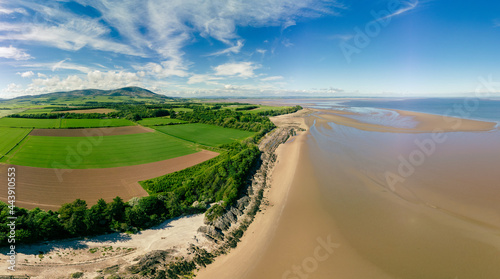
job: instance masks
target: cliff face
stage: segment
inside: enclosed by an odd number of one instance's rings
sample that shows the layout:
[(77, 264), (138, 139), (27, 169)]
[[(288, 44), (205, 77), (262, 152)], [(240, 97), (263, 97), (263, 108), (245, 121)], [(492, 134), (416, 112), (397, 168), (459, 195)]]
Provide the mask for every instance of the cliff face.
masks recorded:
[(253, 176), (247, 190), (247, 195), (239, 199), (234, 206), (228, 208), (223, 215), (212, 221), (205, 219), (206, 226), (199, 227), (198, 231), (203, 233), (209, 238), (219, 243), (229, 240), (232, 231), (236, 229), (240, 223), (245, 222), (249, 223), (247, 216), (251, 210), (255, 211), (255, 204), (260, 202), (259, 191), (269, 185), (269, 176), (276, 162), (276, 156), (275, 151), (279, 145), (286, 142), (290, 137), (295, 135), (298, 127), (294, 125), (284, 125), (277, 128), (264, 137), (259, 144), (259, 148), (262, 152), (260, 160), (260, 165)]

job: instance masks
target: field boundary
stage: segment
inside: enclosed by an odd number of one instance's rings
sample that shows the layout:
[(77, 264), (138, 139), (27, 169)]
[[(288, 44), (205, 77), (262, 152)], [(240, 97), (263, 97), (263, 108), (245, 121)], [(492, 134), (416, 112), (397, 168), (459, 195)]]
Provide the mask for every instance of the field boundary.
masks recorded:
[[(137, 165), (110, 168), (90, 169), (73, 169), (61, 170), (63, 180), (59, 180), (58, 174), (53, 169), (23, 166), (16, 165), (17, 172), (24, 174), (15, 180), (19, 186), (16, 192), (16, 202), (17, 206), (29, 209), (37, 207), (47, 210), (58, 210), (62, 204), (72, 202), (78, 198), (86, 201), (89, 206), (94, 205), (101, 198), (110, 203), (117, 195), (126, 201), (134, 197), (149, 196), (148, 192), (140, 185), (139, 181), (147, 180), (185, 169), (204, 162), (217, 156), (221, 153), (206, 150), (202, 150), (195, 153), (155, 162)], [(7, 165), (0, 165), (0, 180), (7, 180)], [(7, 203), (7, 191), (0, 193), (0, 200)]]
[[(33, 130), (33, 128), (31, 128), (31, 130), (19, 141), (9, 150), (4, 154), (1, 156), (0, 157), (0, 161), (6, 156), (19, 145), (30, 135)], [(27, 129), (29, 129), (28, 127)]]
[[(170, 134), (163, 131), (162, 131), (155, 129), (157, 131), (166, 135), (182, 140), (193, 143), (197, 145), (205, 146), (208, 147), (212, 147), (207, 145), (201, 144), (200, 143), (190, 140), (186, 139), (173, 135)], [(161, 126), (168, 126), (166, 125), (158, 125)], [(188, 124), (187, 122), (186, 124)], [(189, 124), (191, 124), (190, 122)]]
[(103, 136), (124, 135), (145, 133), (157, 131), (154, 129), (150, 128), (140, 125), (135, 125), (133, 126), (112, 127), (90, 128), (84, 128), (62, 129), (32, 129), (29, 135), (36, 136), (43, 136), (66, 137), (86, 137), (95, 135), (96, 136)]

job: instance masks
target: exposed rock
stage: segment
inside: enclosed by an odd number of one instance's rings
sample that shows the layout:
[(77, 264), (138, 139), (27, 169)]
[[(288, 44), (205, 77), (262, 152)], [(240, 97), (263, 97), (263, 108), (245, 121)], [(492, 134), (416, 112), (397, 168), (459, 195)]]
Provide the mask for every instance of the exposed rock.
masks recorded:
[(146, 271), (154, 269), (157, 265), (163, 265), (174, 258), (170, 255), (177, 250), (170, 249), (168, 250), (158, 250), (152, 251), (146, 254), (140, 259), (138, 263), (128, 267), (128, 270), (132, 273), (138, 273), (142, 271)]
[(234, 214), (232, 215), (239, 216), (240, 216), (244, 213), (241, 210), (235, 207), (231, 207), (230, 212)]
[(243, 197), (238, 200), (237, 199), (236, 207), (241, 211), (242, 211), (247, 207), (250, 202), (250, 197), (246, 196), (244, 197)]
[(207, 226), (200, 226), (202, 227), (198, 228), (198, 232), (204, 233), (205, 234), (209, 237), (216, 240), (223, 240), (224, 236), (224, 235), (221, 230), (213, 226), (209, 225)]
[[(224, 232), (228, 231), (233, 224), (237, 223), (239, 217), (244, 218), (246, 210), (248, 210), (255, 201), (255, 195), (262, 189), (267, 188), (269, 179), (268, 172), (274, 167), (277, 157), (275, 153), (276, 148), (281, 144), (286, 142), (291, 136), (295, 136), (298, 127), (287, 125), (288, 126), (279, 127), (275, 130), (264, 137), (259, 144), (259, 149), (262, 151), (260, 159), (260, 166), (251, 179), (251, 181), (246, 190), (247, 191), (247, 195), (237, 200), (237, 201), (233, 207), (226, 208), (226, 212), (221, 216), (210, 222), (205, 216), (205, 223), (207, 226), (200, 227), (199, 231), (204, 233), (212, 239), (220, 240), (224, 240)], [(218, 201), (220, 202), (211, 204), (211, 206), (218, 204), (222, 205), (223, 201)]]

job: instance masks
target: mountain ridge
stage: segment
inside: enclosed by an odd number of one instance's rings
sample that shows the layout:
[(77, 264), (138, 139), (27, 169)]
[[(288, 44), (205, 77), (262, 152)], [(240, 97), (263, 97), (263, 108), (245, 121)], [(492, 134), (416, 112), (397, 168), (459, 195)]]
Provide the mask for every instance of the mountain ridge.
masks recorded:
[(108, 90), (96, 89), (83, 89), (79, 90), (63, 91), (48, 93), (37, 95), (27, 95), (18, 97), (11, 99), (0, 99), (4, 101), (8, 100), (29, 99), (35, 98), (66, 97), (80, 97), (103, 96), (123, 96), (145, 98), (173, 99), (175, 98), (164, 95), (158, 94), (146, 89), (139, 87), (132, 86), (130, 87), (126, 87), (115, 89)]

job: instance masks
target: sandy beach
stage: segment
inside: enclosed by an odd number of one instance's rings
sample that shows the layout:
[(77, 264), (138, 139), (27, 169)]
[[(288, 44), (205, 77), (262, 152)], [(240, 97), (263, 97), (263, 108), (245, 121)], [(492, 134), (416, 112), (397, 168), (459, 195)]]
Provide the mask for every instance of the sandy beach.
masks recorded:
[[(81, 239), (73, 239), (28, 245), (24, 245), (19, 248), (17, 257), (18, 265), (15, 272), (9, 272), (5, 270), (0, 271), (0, 278), (4, 275), (23, 275), (27, 274), (33, 278), (69, 278), (69, 274), (80, 271), (84, 271), (86, 275), (81, 278), (93, 278), (102, 274), (96, 271), (118, 265), (121, 271), (132, 263), (136, 263), (138, 258), (149, 252), (156, 250), (165, 250), (174, 251), (173, 256), (188, 256), (187, 248), (192, 244), (210, 248), (214, 244), (197, 231), (199, 227), (203, 225), (204, 214), (185, 216), (169, 220), (158, 226), (148, 229), (136, 234), (116, 233)], [(7, 261), (8, 257), (3, 253), (0, 257), (3, 262)], [(43, 252), (43, 257), (38, 256)]]
[[(269, 203), (256, 218), (236, 249), (216, 260), (214, 264), (200, 271), (197, 278), (431, 278), (498, 278), (500, 274), (500, 206), (496, 198), (500, 196), (499, 177), (496, 167), (500, 161), (500, 134), (494, 123), (460, 119), (447, 119), (440, 116), (411, 112), (397, 111), (401, 117), (410, 117), (419, 123), (411, 128), (389, 127), (350, 118), (347, 113), (315, 110), (303, 118), (309, 129), (278, 148), (278, 163), (272, 175), (272, 185), (265, 196)], [(278, 124), (283, 121), (290, 121), (290, 115), (272, 119)]]

